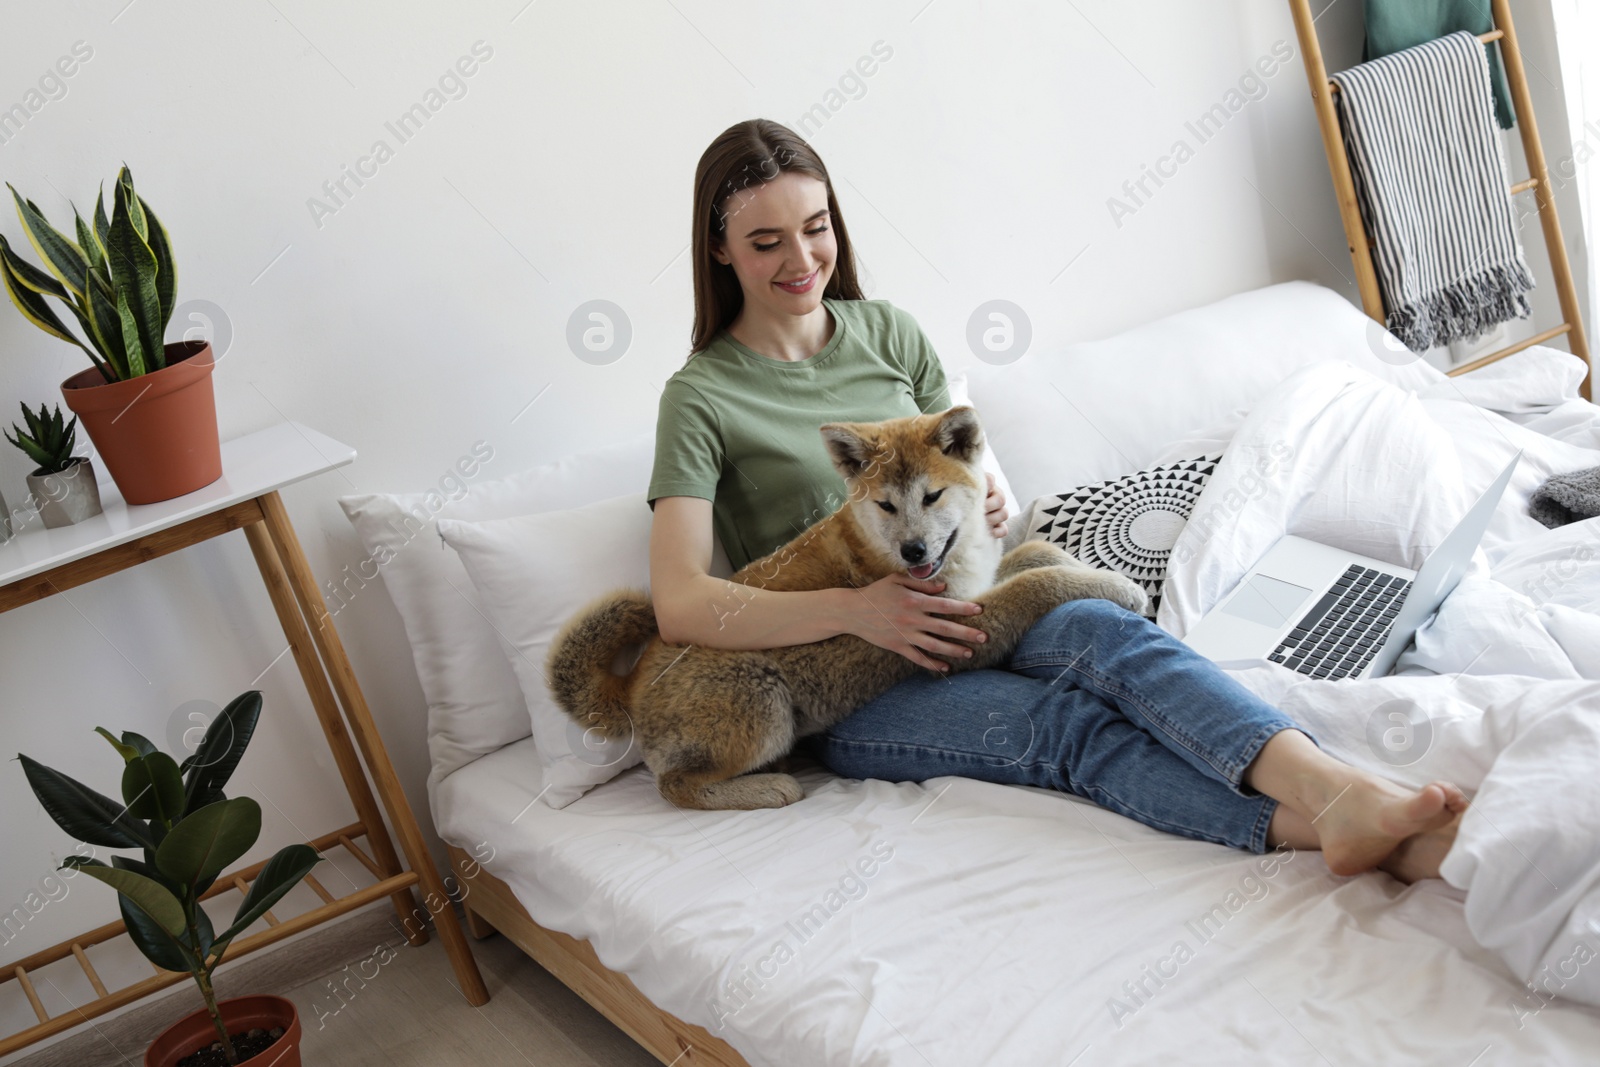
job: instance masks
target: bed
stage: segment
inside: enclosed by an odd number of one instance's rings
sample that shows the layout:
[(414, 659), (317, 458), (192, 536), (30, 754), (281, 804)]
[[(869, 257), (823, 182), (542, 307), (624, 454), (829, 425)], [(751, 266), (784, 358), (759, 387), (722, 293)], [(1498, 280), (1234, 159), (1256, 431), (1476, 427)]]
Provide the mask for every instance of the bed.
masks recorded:
[[(1591, 1062), (1600, 1043), (1600, 692), (1600, 518), (1547, 529), (1527, 516), (1528, 494), (1550, 474), (1600, 465), (1600, 410), (1576, 395), (1583, 368), (1569, 354), (1537, 346), (1456, 380), (1396, 350), (1384, 332), (1331, 290), (1296, 281), (1230, 297), (1108, 338), (961, 376), (1007, 480), (1016, 541), (1035, 498), (1191, 457), (1222, 454), (1174, 548), (1156, 622), (1181, 636), (1282, 532), (1313, 536), (1414, 568), (1517, 448), (1524, 458), (1463, 584), (1387, 679), (1315, 682), (1270, 665), (1235, 673), (1345, 758), (1407, 782), (1447, 773), (1476, 796), (1442, 879), (1406, 887), (1381, 874), (1335, 878), (1314, 853), (1253, 855), (1163, 834), (1064, 794), (946, 777), (915, 784), (844, 780), (802, 764), (803, 802), (772, 812), (685, 812), (666, 804), (641, 766), (616, 772), (553, 808), (539, 733), (506, 688), (516, 669), (483, 613), (461, 572), (418, 577), (409, 565), (454, 566), (400, 543), (384, 577), (404, 620), (430, 707), (431, 803), (475, 933), (503, 932), (667, 1064), (830, 1065), (1184, 1063), (1558, 1063)], [(644, 490), (651, 444), (643, 426), (637, 439), (474, 490), (429, 514), (468, 518), (565, 509)], [(424, 496), (364, 497), (343, 502), (373, 552)], [(1384, 739), (1397, 727), (1415, 744), (1398, 760)]]

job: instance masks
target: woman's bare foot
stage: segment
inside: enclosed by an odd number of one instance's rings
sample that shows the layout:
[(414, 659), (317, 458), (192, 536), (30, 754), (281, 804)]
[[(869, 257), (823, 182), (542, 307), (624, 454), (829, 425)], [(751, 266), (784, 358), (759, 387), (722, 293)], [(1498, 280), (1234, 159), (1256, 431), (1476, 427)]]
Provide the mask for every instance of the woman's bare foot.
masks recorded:
[(1458, 819), (1467, 802), (1463, 793), (1453, 785), (1436, 781), (1414, 792), (1384, 779), (1357, 771), (1357, 777), (1312, 821), (1318, 830), (1325, 862), (1334, 875), (1353, 875), (1381, 866), (1407, 839), (1442, 829), (1454, 819)]
[(1439, 878), (1441, 865), (1454, 843), (1460, 827), (1462, 815), (1456, 812), (1448, 823), (1437, 829), (1413, 835), (1401, 842), (1378, 866), (1406, 885), (1425, 879)]

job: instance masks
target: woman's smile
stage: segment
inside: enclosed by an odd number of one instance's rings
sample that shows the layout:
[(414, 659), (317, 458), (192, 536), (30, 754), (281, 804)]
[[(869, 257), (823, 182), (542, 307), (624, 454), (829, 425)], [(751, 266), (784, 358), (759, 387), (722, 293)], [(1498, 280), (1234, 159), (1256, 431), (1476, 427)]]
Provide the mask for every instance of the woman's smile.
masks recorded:
[(800, 278), (786, 281), (778, 281), (773, 283), (786, 292), (797, 294), (803, 294), (809, 291), (815, 284), (820, 268), (816, 268), (810, 273)]

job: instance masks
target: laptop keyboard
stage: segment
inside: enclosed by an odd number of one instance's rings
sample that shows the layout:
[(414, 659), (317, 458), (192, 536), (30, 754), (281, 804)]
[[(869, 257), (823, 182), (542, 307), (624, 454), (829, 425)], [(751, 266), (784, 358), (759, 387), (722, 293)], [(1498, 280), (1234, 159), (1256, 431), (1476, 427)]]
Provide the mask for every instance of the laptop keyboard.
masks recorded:
[(1313, 678), (1343, 678), (1357, 673), (1371, 661), (1386, 638), (1412, 584), (1409, 580), (1353, 564), (1283, 640), (1268, 659)]

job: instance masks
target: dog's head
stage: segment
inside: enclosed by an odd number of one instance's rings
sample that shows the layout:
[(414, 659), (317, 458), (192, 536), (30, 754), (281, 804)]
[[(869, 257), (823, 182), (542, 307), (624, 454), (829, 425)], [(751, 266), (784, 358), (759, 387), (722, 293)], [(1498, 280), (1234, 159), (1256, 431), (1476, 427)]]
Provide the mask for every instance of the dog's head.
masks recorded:
[(867, 534), (887, 564), (918, 579), (930, 579), (942, 569), (958, 539), (983, 536), (983, 501), (988, 487), (981, 464), (984, 436), (973, 407), (962, 405), (937, 414), (906, 417), (875, 423), (830, 423), (819, 428), (835, 467), (850, 487), (849, 503), (859, 528)]

